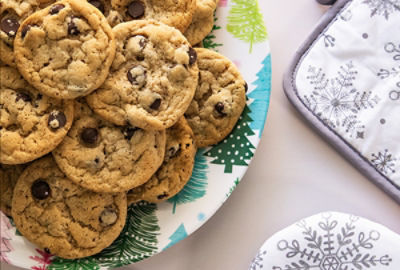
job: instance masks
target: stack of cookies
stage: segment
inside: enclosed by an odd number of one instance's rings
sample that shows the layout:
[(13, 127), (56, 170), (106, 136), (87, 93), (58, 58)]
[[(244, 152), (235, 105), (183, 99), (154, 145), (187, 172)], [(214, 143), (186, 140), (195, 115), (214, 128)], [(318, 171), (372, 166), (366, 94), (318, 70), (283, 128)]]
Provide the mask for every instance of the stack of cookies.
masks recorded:
[(13, 218), (18, 229), (26, 238), (48, 252), (64, 258), (79, 258), (96, 254), (113, 242), (124, 227), (128, 204), (144, 201), (157, 203), (172, 197), (180, 191), (191, 177), (197, 148), (210, 146), (222, 140), (231, 132), (245, 106), (247, 85), (232, 62), (218, 53), (202, 48), (195, 47), (212, 29), (216, 0), (90, 0), (64, 0), (56, 2), (49, 0), (1, 0), (0, 5), (0, 150), (1, 210)]

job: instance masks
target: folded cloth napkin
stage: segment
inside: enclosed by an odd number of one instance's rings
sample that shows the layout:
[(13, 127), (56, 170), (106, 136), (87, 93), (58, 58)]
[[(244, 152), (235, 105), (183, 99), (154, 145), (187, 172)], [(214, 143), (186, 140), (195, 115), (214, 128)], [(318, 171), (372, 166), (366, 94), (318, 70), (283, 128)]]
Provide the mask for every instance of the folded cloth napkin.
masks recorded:
[(265, 242), (252, 262), (249, 270), (328, 270), (400, 270), (400, 236), (382, 225), (373, 222), (353, 215), (334, 212), (325, 212), (310, 217), (300, 221), (275, 234)]
[(329, 10), (313, 33), (298, 52), (284, 80), (284, 88), (288, 98), (313, 127), (362, 172), (396, 200), (400, 204), (400, 26), (400, 0), (339, 0)]

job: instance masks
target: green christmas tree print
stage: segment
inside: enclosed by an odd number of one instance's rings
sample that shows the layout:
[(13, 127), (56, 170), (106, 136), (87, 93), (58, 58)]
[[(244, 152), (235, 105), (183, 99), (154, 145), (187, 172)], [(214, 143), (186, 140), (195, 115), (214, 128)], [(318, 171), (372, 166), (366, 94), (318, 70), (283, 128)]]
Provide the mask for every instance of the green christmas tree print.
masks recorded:
[(176, 195), (167, 201), (173, 204), (173, 213), (175, 213), (177, 205), (192, 202), (202, 197), (206, 194), (207, 182), (207, 176), (208, 168), (207, 161), (204, 155), (205, 149), (199, 149), (196, 154), (195, 158), (195, 162), (191, 178), (181, 191)]
[(204, 155), (209, 157), (213, 157), (215, 159), (210, 163), (215, 164), (221, 164), (225, 166), (224, 173), (232, 173), (233, 165), (244, 166), (248, 166), (246, 160), (250, 160), (254, 156), (252, 149), (256, 149), (249, 140), (247, 137), (255, 134), (250, 127), (252, 120), (249, 115), (251, 112), (248, 106), (246, 105), (242, 114), (238, 122), (232, 132), (223, 141), (218, 144), (214, 146), (208, 151)]
[(66, 270), (64, 269), (73, 270), (96, 270), (100, 269), (100, 267), (97, 260), (91, 257), (86, 258), (82, 259), (78, 259), (72, 260), (57, 257), (53, 259), (51, 264), (47, 267), (47, 269), (52, 270)]
[(119, 237), (115, 240), (113, 244), (104, 250), (99, 254), (94, 256), (100, 261), (101, 266), (110, 267), (118, 267), (140, 261), (153, 255), (158, 251), (157, 243), (158, 244), (157, 236), (159, 235), (160, 228), (158, 224), (158, 220), (156, 215), (157, 205), (144, 202), (137, 203), (139, 204), (132, 205), (128, 208), (128, 212), (126, 224)]
[(203, 47), (208, 49), (212, 49), (216, 51), (218, 51), (218, 49), (216, 49), (224, 44), (216, 43), (215, 41), (216, 37), (215, 35), (215, 31), (221, 29), (221, 27), (216, 25), (216, 23), (218, 19), (216, 16), (215, 12), (214, 14), (214, 24), (212, 29), (210, 33), (203, 39), (202, 44), (203, 42)]
[(265, 41), (267, 38), (267, 33), (266, 29), (261, 12), (260, 12), (257, 0), (232, 0), (233, 5), (230, 10), (228, 21), (227, 30), (237, 38), (247, 43), (250, 43), (250, 47), (249, 52), (251, 53), (253, 48), (253, 44)]
[(228, 193), (226, 195), (227, 198), (230, 196), (239, 183), (240, 182), (239, 178), (235, 178), (237, 179), (235, 180), (233, 185), (230, 189)]

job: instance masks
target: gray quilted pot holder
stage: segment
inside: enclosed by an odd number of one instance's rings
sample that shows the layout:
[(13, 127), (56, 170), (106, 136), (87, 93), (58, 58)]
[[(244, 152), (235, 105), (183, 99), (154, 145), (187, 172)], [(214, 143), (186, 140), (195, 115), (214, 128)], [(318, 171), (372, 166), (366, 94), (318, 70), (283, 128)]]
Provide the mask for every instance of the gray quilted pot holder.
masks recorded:
[(327, 13), (315, 30), (296, 55), (284, 80), (284, 89), (289, 99), (298, 110), (315, 129), (365, 175), (400, 203), (400, 0), (339, 0)]

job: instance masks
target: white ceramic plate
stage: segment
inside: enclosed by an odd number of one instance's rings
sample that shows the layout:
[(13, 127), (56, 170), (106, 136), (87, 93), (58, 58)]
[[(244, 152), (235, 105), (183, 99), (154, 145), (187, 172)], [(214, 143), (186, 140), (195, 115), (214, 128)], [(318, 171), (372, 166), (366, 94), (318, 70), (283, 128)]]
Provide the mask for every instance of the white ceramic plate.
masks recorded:
[(196, 157), (196, 162), (191, 180), (179, 194), (167, 202), (160, 204), (143, 204), (129, 207), (127, 223), (119, 238), (108, 248), (99, 254), (88, 258), (76, 260), (66, 260), (54, 257), (38, 249), (22, 237), (16, 230), (11, 221), (1, 213), (1, 260), (13, 265), (30, 269), (104, 269), (117, 267), (137, 262), (160, 252), (180, 241), (195, 231), (202, 225), (217, 211), (230, 195), (243, 176), (258, 144), (263, 130), (269, 104), (271, 72), (270, 51), (266, 29), (256, 0), (221, 0), (216, 13), (214, 30), (204, 41), (204, 47), (216, 50), (230, 59), (238, 66), (249, 87), (247, 95), (248, 99), (247, 105), (234, 131), (221, 143), (213, 147), (199, 150)]

